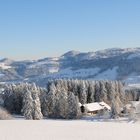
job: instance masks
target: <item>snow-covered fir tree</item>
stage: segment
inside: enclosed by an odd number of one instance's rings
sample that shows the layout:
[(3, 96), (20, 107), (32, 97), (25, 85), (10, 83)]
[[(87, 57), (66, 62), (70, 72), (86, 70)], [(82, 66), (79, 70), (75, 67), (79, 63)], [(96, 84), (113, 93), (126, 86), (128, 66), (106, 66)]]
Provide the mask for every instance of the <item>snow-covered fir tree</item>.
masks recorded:
[(24, 93), (23, 98), (23, 103), (22, 114), (23, 114), (25, 118), (29, 120), (30, 118), (30, 120), (33, 119), (33, 104), (32, 93), (28, 90)]
[(57, 107), (56, 105), (57, 110), (56, 108), (57, 112), (54, 114), (58, 114), (56, 115), (58, 118), (62, 118), (65, 119), (67, 116), (68, 103), (67, 100), (67, 91), (66, 93), (65, 89), (61, 89), (61, 91), (59, 90), (57, 94), (58, 94)]
[(87, 92), (86, 86), (84, 81), (80, 81), (79, 90), (79, 100), (81, 104), (83, 104), (87, 103), (87, 95), (86, 90)]
[(69, 92), (67, 99), (68, 103), (67, 114), (67, 119), (78, 119), (80, 117), (81, 113), (79, 105), (79, 101), (77, 96), (76, 96), (71, 92)]
[(43, 115), (47, 117), (53, 117), (54, 115), (54, 111), (56, 103), (56, 91), (57, 93), (56, 87), (54, 83), (50, 83), (52, 84), (49, 84), (49, 91), (45, 96), (43, 102)]
[(107, 81), (100, 81), (100, 96), (99, 94), (100, 101), (103, 101), (107, 103), (108, 98), (107, 95), (106, 82)]
[(100, 85), (99, 81), (95, 81), (95, 94), (94, 99), (95, 97), (95, 102), (99, 102), (100, 100)]
[(33, 120), (38, 120), (42, 119), (43, 116), (41, 110), (41, 105), (38, 92), (35, 90), (38, 88), (34, 88), (32, 91), (32, 97), (33, 107), (32, 111), (33, 110), (32, 112)]
[(94, 99), (95, 93), (95, 82), (93, 81), (88, 81), (88, 85), (87, 94), (87, 103), (91, 103), (95, 101), (95, 97)]

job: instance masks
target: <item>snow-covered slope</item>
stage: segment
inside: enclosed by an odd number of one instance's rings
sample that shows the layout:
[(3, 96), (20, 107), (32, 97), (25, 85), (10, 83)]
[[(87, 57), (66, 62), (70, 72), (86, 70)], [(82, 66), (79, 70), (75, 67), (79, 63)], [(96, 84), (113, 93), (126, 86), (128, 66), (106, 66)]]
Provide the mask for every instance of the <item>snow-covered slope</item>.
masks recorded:
[(48, 77), (53, 78), (65, 78), (63, 77), (68, 78), (73, 78), (71, 77), (76, 78), (86, 78), (90, 76), (92, 76), (98, 73), (100, 70), (99, 68), (95, 68), (91, 69), (93, 68), (85, 69), (73, 70), (70, 68), (66, 68), (68, 69), (63, 69), (57, 72), (53, 73), (49, 75), (48, 76)]
[(94, 52), (80, 53), (82, 52), (72, 51), (68, 52), (59, 57), (46, 58), (38, 60), (32, 61), (13, 61), (9, 59), (4, 59), (0, 60), (0, 72), (2, 75), (0, 79), (1, 82), (10, 81), (32, 81), (36, 82), (36, 81), (41, 84), (40, 80), (41, 81), (42, 81), (54, 78), (71, 78), (86, 79), (107, 80), (121, 80), (126, 82), (127, 83), (140, 83), (140, 48), (130, 48), (124, 49), (118, 48), (115, 48), (111, 49), (107, 49), (99, 51)]
[(117, 71), (118, 67), (113, 67), (115, 68), (109, 69), (108, 70), (101, 72), (103, 73), (99, 73), (96, 77), (95, 75), (94, 79), (99, 80), (116, 80), (117, 78)]
[(0, 68), (3, 69), (8, 69), (12, 67), (4, 64), (6, 63), (0, 63)]

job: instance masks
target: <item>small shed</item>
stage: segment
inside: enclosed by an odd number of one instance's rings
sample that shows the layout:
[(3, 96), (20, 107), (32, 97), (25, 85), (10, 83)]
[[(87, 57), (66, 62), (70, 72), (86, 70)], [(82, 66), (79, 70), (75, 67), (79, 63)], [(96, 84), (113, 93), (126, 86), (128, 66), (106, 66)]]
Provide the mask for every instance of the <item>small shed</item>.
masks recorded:
[(133, 111), (133, 113), (137, 113), (135, 114), (140, 113), (140, 101), (131, 101), (127, 104), (126, 104), (124, 108), (125, 112), (125, 113), (129, 113)]

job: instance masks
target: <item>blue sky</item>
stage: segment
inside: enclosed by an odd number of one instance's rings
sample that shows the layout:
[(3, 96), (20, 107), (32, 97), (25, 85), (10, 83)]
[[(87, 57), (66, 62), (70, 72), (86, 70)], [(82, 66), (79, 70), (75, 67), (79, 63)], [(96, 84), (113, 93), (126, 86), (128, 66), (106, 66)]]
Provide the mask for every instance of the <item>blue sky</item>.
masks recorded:
[(140, 47), (140, 0), (0, 0), (0, 56), (7, 57), (14, 59), (34, 59), (46, 57), (51, 56), (58, 56), (70, 50), (82, 51), (93, 51), (107, 48), (122, 47), (120, 48), (131, 47)]

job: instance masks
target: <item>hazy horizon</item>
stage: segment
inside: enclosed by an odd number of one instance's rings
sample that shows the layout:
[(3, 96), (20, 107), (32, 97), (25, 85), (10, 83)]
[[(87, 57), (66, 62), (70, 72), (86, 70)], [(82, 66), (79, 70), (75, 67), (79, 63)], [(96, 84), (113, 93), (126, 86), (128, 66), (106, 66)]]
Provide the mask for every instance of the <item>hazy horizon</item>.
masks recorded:
[(25, 60), (29, 61), (27, 60), (31, 61), (29, 60), (33, 61), (31, 60), (37, 60), (47, 58), (51, 58), (60, 57), (65, 54), (69, 52), (73, 52), (71, 51), (82, 53), (89, 53), (94, 52), (107, 50), (112, 49), (140, 49), (140, 47), (135, 47), (137, 48), (132, 47), (126, 48), (121, 48), (115, 47), (117, 48), (106, 48), (94, 50), (88, 51), (73, 50), (68, 50), (65, 52), (59, 55), (50, 56), (48, 55), (44, 55), (43, 57), (43, 55), (39, 57), (34, 56), (36, 57), (34, 58), (27, 57), (19, 58), (10, 57), (6, 56), (8, 57), (4, 56), (0, 56), (1, 61), (3, 59), (9, 59), (17, 61), (27, 61)]
[(3, 1), (0, 1), (0, 20), (1, 18), (0, 27), (0, 57), (7, 57), (16, 60), (32, 60), (47, 57), (55, 57), (60, 56), (68, 51), (73, 50), (83, 52), (88, 52), (110, 48), (133, 48), (140, 47), (140, 42), (139, 38), (140, 34), (140, 20), (139, 16), (140, 12), (139, 4), (140, 6), (140, 1), (136, 0), (119, 0), (115, 1), (109, 0), (106, 1), (102, 0), (72, 0), (68, 1), (64, 0), (36, 0), (32, 1), (24, 0), (7, 0)]

